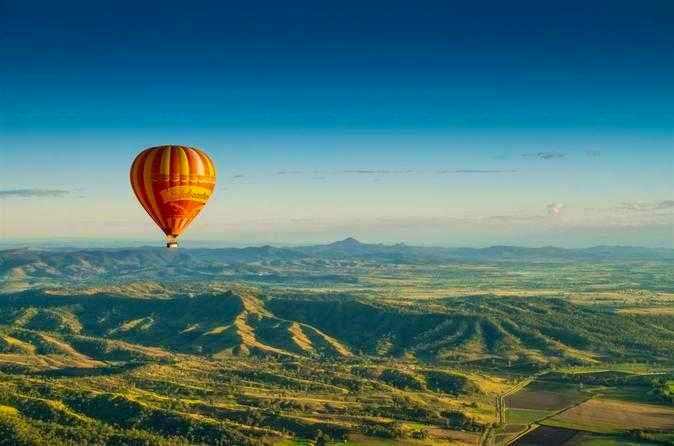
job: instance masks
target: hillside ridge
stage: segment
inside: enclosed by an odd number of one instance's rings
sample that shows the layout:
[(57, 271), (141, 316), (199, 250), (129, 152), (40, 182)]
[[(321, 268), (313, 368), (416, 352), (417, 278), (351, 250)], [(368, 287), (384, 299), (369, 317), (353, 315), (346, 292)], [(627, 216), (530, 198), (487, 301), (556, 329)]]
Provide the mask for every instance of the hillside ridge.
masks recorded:
[[(640, 323), (638, 317), (603, 314), (556, 299), (482, 298), (458, 298), (447, 301), (440, 307), (411, 309), (362, 301), (356, 298), (322, 296), (295, 298), (263, 294), (247, 286), (235, 286), (224, 292), (163, 298), (134, 298), (106, 294), (57, 295), (31, 291), (0, 297), (0, 316), (4, 353), (53, 354), (86, 360), (106, 360), (107, 354), (92, 356), (87, 344), (94, 340), (102, 345), (112, 342), (119, 349), (155, 349), (159, 351), (220, 357), (224, 355), (270, 355), (284, 357), (347, 357), (361, 355), (374, 357), (411, 358), (427, 361), (456, 361), (479, 364), (505, 364), (517, 362), (542, 366), (552, 362), (568, 364), (588, 364), (610, 360), (639, 360), (647, 357), (653, 360), (671, 361), (674, 343)], [(609, 329), (597, 329), (595, 321), (601, 318), (604, 327), (621, 327), (625, 334)], [(644, 345), (643, 350), (631, 351), (624, 347), (638, 342)], [(78, 349), (77, 345), (85, 345), (85, 351)]]

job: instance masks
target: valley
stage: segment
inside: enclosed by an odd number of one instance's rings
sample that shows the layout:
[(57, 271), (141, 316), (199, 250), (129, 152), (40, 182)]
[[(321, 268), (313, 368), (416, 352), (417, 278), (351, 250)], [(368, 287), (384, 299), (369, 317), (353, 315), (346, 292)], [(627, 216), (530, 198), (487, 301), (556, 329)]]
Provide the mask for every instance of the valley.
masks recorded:
[(38, 445), (95, 444), (147, 444), (292, 445), (296, 444), (417, 445), (528, 445), (671, 444), (674, 415), (671, 387), (674, 361), (674, 269), (669, 251), (603, 247), (589, 250), (530, 249), (506, 247), (469, 250), (370, 245), (349, 239), (329, 245), (294, 248), (197, 249), (174, 252), (144, 248), (109, 250), (0, 250), (0, 444)]

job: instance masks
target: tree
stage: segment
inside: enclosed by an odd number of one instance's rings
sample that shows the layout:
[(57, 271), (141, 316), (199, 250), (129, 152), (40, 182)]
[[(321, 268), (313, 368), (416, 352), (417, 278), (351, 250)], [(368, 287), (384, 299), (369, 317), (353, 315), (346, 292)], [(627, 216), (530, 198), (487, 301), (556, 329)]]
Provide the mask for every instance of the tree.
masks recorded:
[(329, 439), (330, 438), (319, 429), (316, 433), (314, 437), (316, 446), (326, 446)]

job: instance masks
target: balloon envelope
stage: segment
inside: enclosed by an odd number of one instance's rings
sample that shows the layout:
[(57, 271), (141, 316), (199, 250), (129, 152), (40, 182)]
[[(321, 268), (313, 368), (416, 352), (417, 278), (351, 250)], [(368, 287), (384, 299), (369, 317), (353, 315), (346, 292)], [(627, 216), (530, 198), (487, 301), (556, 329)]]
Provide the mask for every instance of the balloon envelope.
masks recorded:
[(171, 145), (148, 148), (137, 155), (131, 166), (130, 175), (131, 186), (140, 203), (154, 221), (170, 240), (175, 240), (187, 227), (198, 214), (206, 203), (214, 190), (216, 179), (215, 167), (209, 156), (199, 149), (182, 146)]

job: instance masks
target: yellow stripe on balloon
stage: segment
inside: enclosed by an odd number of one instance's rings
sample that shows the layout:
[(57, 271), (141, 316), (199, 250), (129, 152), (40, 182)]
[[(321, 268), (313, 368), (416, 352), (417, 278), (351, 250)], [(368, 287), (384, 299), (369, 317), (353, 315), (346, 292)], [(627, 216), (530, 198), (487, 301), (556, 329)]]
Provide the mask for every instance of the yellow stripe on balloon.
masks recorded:
[(164, 148), (161, 150), (162, 154), (160, 170), (160, 174), (163, 176), (169, 176), (170, 174), (171, 149), (169, 148)]
[(215, 168), (213, 163), (208, 155), (203, 152), (200, 151), (199, 153), (204, 160), (207, 167), (208, 175), (212, 177), (216, 176), (215, 175)]
[(192, 215), (194, 216), (183, 218), (180, 222), (179, 227), (181, 232), (190, 224), (196, 215)]
[(151, 150), (145, 160), (144, 165), (143, 180), (144, 178), (144, 190), (149, 202), (150, 207), (153, 213), (161, 223), (162, 229), (166, 227), (158, 208), (152, 185), (152, 166), (156, 156), (159, 151), (155, 150)]
[(183, 176), (189, 176), (190, 172), (190, 170), (188, 158), (184, 148), (180, 147), (179, 146), (178, 151), (180, 159), (180, 175)]
[(181, 218), (176, 221), (176, 224), (177, 232), (182, 232), (184, 228), (186, 223), (187, 223), (187, 219), (185, 218)]

